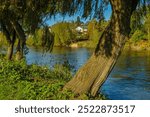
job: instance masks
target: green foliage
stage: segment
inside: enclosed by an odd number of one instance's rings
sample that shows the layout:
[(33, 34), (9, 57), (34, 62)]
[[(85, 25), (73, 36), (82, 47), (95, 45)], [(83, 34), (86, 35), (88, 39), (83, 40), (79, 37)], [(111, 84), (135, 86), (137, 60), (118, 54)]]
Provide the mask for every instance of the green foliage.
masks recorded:
[(61, 22), (59, 23), (58, 23), (52, 26), (52, 31), (54, 32), (55, 36), (54, 41), (55, 39), (55, 41), (54, 45), (59, 46), (59, 45), (64, 46), (66, 46), (70, 44), (75, 37), (74, 33), (72, 32), (73, 28), (71, 23), (65, 22)]
[(98, 41), (102, 33), (106, 26), (107, 26), (108, 22), (104, 21), (99, 22), (94, 19), (90, 21), (89, 21), (87, 26), (88, 32), (87, 31), (88, 39), (90, 39), (86, 42), (83, 42), (79, 43), (79, 46), (86, 47), (95, 48), (97, 43), (98, 43)]
[(54, 34), (53, 33), (49, 31), (48, 27), (45, 27), (43, 30), (43, 28), (36, 30), (34, 35), (29, 35), (26, 42), (27, 44), (27, 45), (31, 46), (42, 47), (43, 49), (47, 51), (51, 51), (53, 47), (54, 43)]
[[(150, 36), (150, 27), (149, 29), (150, 25), (150, 15), (148, 14), (147, 15), (140, 17), (141, 13), (139, 12), (142, 12), (140, 8), (139, 11), (133, 13), (135, 14), (132, 15), (131, 22), (131, 41), (136, 42), (142, 40), (149, 40)], [(148, 13), (150, 12), (148, 8), (147, 7), (147, 11)]]
[[(98, 42), (99, 38), (104, 30), (108, 23), (107, 21), (103, 21), (99, 22), (96, 20), (92, 20), (85, 24), (82, 23), (82, 25), (80, 27), (84, 29), (87, 29), (87, 32), (78, 32), (76, 29), (78, 25), (77, 26), (77, 22), (60, 22), (52, 26), (51, 29), (54, 35), (54, 46), (68, 46), (72, 43), (78, 43), (79, 46), (84, 47), (90, 47), (95, 48), (95, 47)], [(39, 46), (41, 45), (42, 41), (42, 36), (43, 29), (38, 29), (35, 33), (35, 34), (36, 35), (28, 36), (27, 43), (28, 45)], [(84, 41), (87, 40), (89, 41)]]
[[(0, 23), (1, 27), (0, 28), (5, 29), (5, 27), (6, 27), (9, 37), (13, 35), (12, 32), (17, 32), (17, 36), (20, 38), (25, 38), (25, 33), (30, 34), (30, 33), (34, 34), (35, 30), (42, 26), (46, 20), (57, 14), (62, 14), (60, 15), (65, 16), (67, 14), (70, 16), (76, 14), (74, 13), (80, 12), (81, 16), (82, 17), (86, 17), (86, 18), (90, 16), (90, 14), (92, 18), (93, 16), (98, 19), (103, 19), (104, 11), (105, 7), (111, 2), (108, 0), (68, 0), (66, 5), (66, 0), (36, 0), (38, 1), (32, 0), (1, 0), (0, 9)], [(56, 45), (69, 45), (74, 36), (72, 34), (70, 29), (66, 26), (67, 30), (64, 30), (67, 32), (65, 32), (60, 28), (59, 32), (57, 28), (55, 39), (56, 37)], [(149, 1), (143, 0), (139, 0), (141, 1), (138, 1), (140, 7), (143, 6), (147, 5)], [(47, 41), (46, 47), (51, 47), (48, 45), (50, 41)], [(17, 30), (16, 27), (20, 27)], [(11, 43), (10, 39), (6, 39), (9, 40)], [(57, 33), (60, 32), (61, 31), (61, 33)]]
[[(147, 39), (150, 40), (150, 16), (149, 13), (146, 17), (144, 25), (144, 31), (145, 31), (147, 35)], [(150, 11), (149, 12), (150, 14)]]
[[(49, 46), (51, 47), (53, 47), (49, 45), (51, 45), (51, 43), (51, 42), (55, 42), (53, 43), (52, 44), (52, 45), (54, 44), (56, 46), (68, 46), (75, 38), (75, 34), (76, 36), (75, 32), (72, 31), (75, 30), (75, 24), (73, 23), (65, 22), (61, 22), (59, 23), (58, 23), (52, 26), (51, 29), (52, 32), (49, 34), (49, 39), (48, 39), (47, 38), (47, 43), (46, 42), (46, 41), (43, 37), (44, 29), (40, 29), (36, 30), (34, 35), (32, 35), (28, 36), (27, 43), (29, 45), (37, 46), (41, 46), (41, 44), (44, 48)], [(48, 40), (50, 39), (52, 39), (52, 41), (51, 40)], [(45, 43), (47, 44), (43, 44)]]
[(88, 32), (89, 40), (92, 40), (97, 43), (99, 39), (101, 34), (105, 28), (108, 22), (104, 21), (98, 22), (94, 19), (92, 20), (88, 23)]
[(139, 41), (140, 40), (145, 40), (147, 36), (141, 31), (143, 30), (136, 30), (132, 36), (131, 35), (131, 40), (135, 42)]
[(5, 61), (1, 56), (0, 63), (0, 99), (69, 99), (73, 97), (75, 95), (69, 91), (62, 91), (62, 89), (65, 83), (72, 77), (70, 71), (66, 68), (62, 66), (58, 66), (53, 69), (49, 69), (45, 67), (41, 67), (36, 65), (25, 65), (27, 64), (23, 61), (19, 62), (11, 61)]
[(27, 39), (26, 44), (32, 46), (41, 46), (42, 44), (42, 38), (43, 30), (42, 29), (38, 29), (36, 30), (34, 35), (28, 35)]
[(143, 16), (144, 17), (142, 13), (143, 12), (141, 8), (139, 8), (135, 11), (134, 11), (131, 17), (131, 22), (130, 20), (131, 24), (130, 22), (131, 32), (132, 35), (136, 30), (141, 30), (143, 26), (143, 18), (144, 20)]
[(43, 46), (44, 50), (49, 51), (51, 52), (53, 48), (54, 42), (54, 34), (53, 34), (49, 31), (52, 30), (48, 28), (50, 27), (45, 26), (47, 27), (44, 27), (42, 38), (42, 48)]
[[(69, 66), (67, 64), (61, 65), (57, 65), (52, 69), (48, 69), (47, 67), (43, 67), (35, 65), (26, 65), (25, 61), (23, 60), (18, 62), (14, 61), (6, 61), (4, 57), (4, 55), (0, 55), (0, 99), (9, 99), (17, 100), (15, 99), (24, 100), (38, 100), (63, 99), (89, 99), (91, 98), (87, 95), (81, 96), (79, 97), (70, 91), (68, 90), (63, 90), (63, 85), (64, 87), (65, 83), (69, 81), (72, 77)], [(98, 98), (101, 99), (103, 98)]]

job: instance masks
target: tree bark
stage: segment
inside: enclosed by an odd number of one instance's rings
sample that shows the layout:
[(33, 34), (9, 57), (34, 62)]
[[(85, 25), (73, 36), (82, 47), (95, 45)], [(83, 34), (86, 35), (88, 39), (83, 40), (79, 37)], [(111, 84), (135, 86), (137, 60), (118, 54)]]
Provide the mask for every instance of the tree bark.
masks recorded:
[(19, 38), (18, 41), (16, 49), (17, 50), (16, 53), (16, 60), (18, 61), (22, 59), (23, 57), (23, 47), (21, 47), (21, 42)]
[(110, 0), (110, 1), (112, 8), (112, 15), (111, 20), (109, 24), (104, 31), (101, 37), (100, 38), (94, 53), (93, 54), (86, 64), (80, 69), (78, 71), (71, 81), (70, 81), (65, 85), (64, 89), (69, 89), (73, 91), (73, 92), (77, 94), (90, 93), (94, 97), (97, 93), (99, 89), (106, 80), (108, 76), (112, 70), (116, 62), (127, 39), (130, 32), (130, 19), (133, 11), (135, 10), (139, 0)]
[(12, 40), (11, 38), (11, 31), (9, 31), (9, 27), (7, 27), (6, 22), (5, 24), (3, 20), (1, 20), (1, 24), (4, 34), (6, 37), (6, 38), (8, 45), (7, 53), (6, 58), (9, 60), (13, 59), (12, 58), (14, 45), (16, 37), (16, 33), (14, 29), (13, 33)]
[(16, 60), (21, 60), (23, 57), (24, 52), (23, 54), (23, 52), (26, 40), (26, 37), (24, 31), (21, 26), (16, 20), (12, 19), (11, 22), (11, 23), (13, 26), (15, 30), (18, 37), (18, 42), (16, 56)]
[(13, 35), (13, 36), (11, 40), (11, 44), (10, 42), (7, 50), (7, 59), (10, 60), (12, 59), (13, 53), (14, 45), (16, 38), (16, 32), (14, 30)]

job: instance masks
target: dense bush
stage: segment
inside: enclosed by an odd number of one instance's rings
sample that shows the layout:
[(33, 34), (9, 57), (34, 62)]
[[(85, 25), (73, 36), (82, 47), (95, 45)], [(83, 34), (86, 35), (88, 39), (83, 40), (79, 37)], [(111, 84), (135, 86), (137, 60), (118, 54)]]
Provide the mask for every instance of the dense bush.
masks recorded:
[[(52, 69), (48, 69), (47, 67), (43, 67), (35, 65), (26, 65), (25, 61), (23, 60), (18, 62), (12, 61), (7, 61), (4, 59), (4, 55), (0, 55), (0, 99), (20, 99), (24, 100), (28, 99), (35, 100), (43, 99), (41, 100), (50, 99), (90, 99), (92, 98), (86, 95), (78, 96), (71, 92), (72, 91), (63, 90), (63, 85), (64, 87), (65, 83), (69, 81), (72, 76), (70, 71), (68, 67), (66, 67), (63, 65), (57, 65)], [(97, 99), (103, 99), (104, 97), (100, 95), (101, 96)]]
[(131, 19), (131, 39), (132, 43), (139, 42), (141, 43), (142, 40), (143, 42), (143, 40), (148, 42), (150, 38), (150, 27), (149, 29), (150, 25), (150, 17), (149, 12), (150, 12), (148, 8), (147, 10), (148, 14), (145, 16), (141, 17), (141, 19), (139, 18), (138, 17), (136, 12), (134, 13)]
[(74, 28), (75, 27), (71, 25), (75, 25), (68, 22), (61, 22), (59, 23), (58, 23), (52, 26), (52, 31), (53, 31), (55, 35), (54, 40), (55, 40), (54, 45), (59, 46), (67, 46), (71, 43), (74, 38), (75, 40), (75, 34), (73, 32)]
[(19, 62), (9, 61), (6, 62), (4, 59), (0, 59), (0, 99), (69, 99), (73, 97), (75, 95), (74, 94), (68, 91), (62, 91), (62, 88), (67, 81), (71, 78), (71, 74), (67, 67), (66, 68), (60, 65), (61, 66), (58, 66), (52, 70), (49, 69), (45, 67), (41, 67), (36, 65), (25, 65), (27, 64), (23, 61)]
[[(74, 38), (75, 40), (75, 35), (72, 31), (72, 30), (74, 27), (72, 26), (73, 24), (65, 22), (62, 22), (58, 23), (52, 26), (51, 29), (54, 35), (54, 45), (57, 46), (67, 46), (71, 43)], [(37, 46), (41, 46), (42, 44), (42, 37), (43, 29), (38, 29), (35, 33), (34, 35), (29, 35), (27, 40), (27, 44), (30, 45)]]
[(42, 29), (38, 29), (40, 30), (36, 30), (34, 35), (29, 35), (27, 38), (27, 42), (26, 40), (27, 45), (37, 46), (41, 46), (42, 44), (42, 39), (41, 41), (42, 37), (43, 32)]
[(143, 40), (147, 39), (147, 35), (141, 30), (136, 30), (132, 36), (131, 35), (131, 40), (135, 42), (140, 41), (138, 40)]
[(88, 41), (84, 42), (80, 42), (79, 45), (79, 46), (84, 47), (95, 48), (99, 40), (99, 39), (108, 23), (108, 22), (105, 21), (99, 22), (94, 19), (90, 21), (89, 21), (87, 26), (88, 30), (87, 33), (88, 37)]

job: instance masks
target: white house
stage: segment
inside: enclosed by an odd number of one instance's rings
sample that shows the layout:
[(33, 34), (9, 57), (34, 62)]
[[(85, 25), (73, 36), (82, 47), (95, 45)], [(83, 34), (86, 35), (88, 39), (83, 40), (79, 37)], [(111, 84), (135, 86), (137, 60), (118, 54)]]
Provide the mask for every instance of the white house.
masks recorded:
[(82, 33), (84, 30), (82, 27), (78, 26), (75, 30)]

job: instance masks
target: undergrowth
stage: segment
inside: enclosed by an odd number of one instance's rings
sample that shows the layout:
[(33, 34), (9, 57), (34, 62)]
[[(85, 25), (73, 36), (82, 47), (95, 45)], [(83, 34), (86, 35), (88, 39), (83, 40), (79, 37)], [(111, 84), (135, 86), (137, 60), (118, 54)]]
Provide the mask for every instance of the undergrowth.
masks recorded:
[[(34, 65), (27, 65), (24, 60), (18, 62), (14, 61), (9, 61), (5, 60), (3, 55), (0, 55), (0, 99), (5, 100), (57, 100), (62, 99), (60, 100), (73, 99), (94, 99), (94, 98), (89, 97), (91, 96), (85, 95), (77, 96), (72, 92), (67, 90), (63, 90), (65, 83), (69, 81), (72, 77), (72, 75), (69, 68), (68, 68), (63, 65), (57, 65), (52, 69), (48, 69), (50, 68)], [(99, 95), (98, 98), (96, 97), (95, 99), (100, 99), (105, 99), (104, 95)]]

